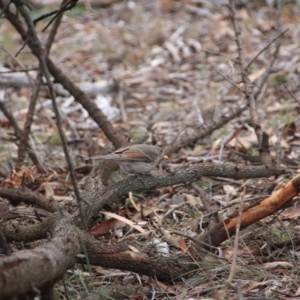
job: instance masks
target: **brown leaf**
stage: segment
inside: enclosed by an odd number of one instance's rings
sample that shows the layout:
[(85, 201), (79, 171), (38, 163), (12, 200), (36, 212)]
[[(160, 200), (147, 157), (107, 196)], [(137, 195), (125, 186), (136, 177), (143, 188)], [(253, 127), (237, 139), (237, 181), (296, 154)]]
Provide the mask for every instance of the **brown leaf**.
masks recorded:
[(188, 248), (183, 238), (181, 238), (180, 241), (180, 245), (181, 251), (182, 253), (186, 253), (188, 249)]
[(105, 221), (100, 224), (95, 226), (87, 232), (89, 233), (93, 236), (98, 236), (113, 232), (118, 229), (123, 228), (125, 225), (125, 223), (119, 220), (111, 218), (111, 219)]

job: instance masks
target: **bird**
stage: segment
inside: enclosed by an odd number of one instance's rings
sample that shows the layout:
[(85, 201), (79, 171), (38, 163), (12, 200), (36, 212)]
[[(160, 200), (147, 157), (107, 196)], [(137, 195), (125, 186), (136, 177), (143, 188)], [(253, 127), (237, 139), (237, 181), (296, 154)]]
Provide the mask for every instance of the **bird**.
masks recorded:
[(153, 145), (141, 144), (137, 144), (129, 146), (117, 150), (110, 154), (94, 156), (88, 158), (94, 160), (111, 160), (118, 164), (125, 172), (136, 175), (140, 179), (140, 174), (147, 174), (156, 168), (159, 163), (163, 160), (167, 160), (168, 158), (164, 153), (162, 149), (158, 147)]

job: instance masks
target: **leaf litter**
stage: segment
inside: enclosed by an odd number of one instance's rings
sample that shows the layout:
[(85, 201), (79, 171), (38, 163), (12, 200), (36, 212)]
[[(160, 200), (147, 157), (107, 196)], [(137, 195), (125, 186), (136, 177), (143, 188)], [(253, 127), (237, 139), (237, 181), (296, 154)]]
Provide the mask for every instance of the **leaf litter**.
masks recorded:
[[(166, 1), (148, 2), (131, 1), (115, 4), (105, 9), (87, 10), (76, 16), (66, 16), (54, 43), (51, 55), (56, 63), (83, 89), (91, 95), (113, 123), (116, 128), (136, 139), (146, 132), (149, 136), (148, 141), (154, 140), (161, 146), (167, 145), (212, 123), (244, 103), (236, 87), (224, 79), (222, 75), (239, 84), (240, 75), (235, 63), (237, 51), (234, 41), (234, 34), (226, 7), (203, 1)], [(299, 217), (297, 196), (289, 208), (276, 216), (264, 219), (241, 232), (235, 279), (242, 282), (244, 298), (258, 296), (273, 299), (288, 299), (287, 295), (297, 298), (299, 287), (297, 273), (299, 269), (299, 234), (293, 229), (298, 225), (292, 221)], [(190, 240), (176, 235), (175, 230), (191, 236), (206, 229), (210, 221), (197, 191), (189, 185), (178, 185), (160, 191), (160, 195), (134, 195), (135, 205), (118, 206), (115, 213), (127, 217), (133, 228), (140, 222), (147, 233), (133, 231), (120, 220), (101, 223), (110, 225), (100, 233), (112, 242), (118, 239), (135, 245), (137, 249), (143, 248), (145, 243), (151, 244), (159, 255), (189, 251)], [(287, 165), (298, 165), (299, 155), (298, 115), (299, 107), (281, 83), (286, 82), (295, 96), (299, 100), (299, 51), (297, 35), (299, 24), (293, 17), (299, 9), (297, 5), (285, 4), (282, 14), (285, 26), (290, 29), (282, 40), (282, 47), (275, 68), (276, 72), (265, 83), (263, 96), (258, 104), (261, 126), (267, 130), (270, 138), (272, 156), (276, 156), (278, 137), (283, 130), (280, 142), (280, 163)], [(42, 90), (34, 122), (33, 142), (43, 164), (43, 173), (39, 174), (29, 164), (16, 173), (11, 167), (16, 156), (15, 140), (11, 138), (13, 131), (0, 111), (0, 120), (2, 145), (0, 171), (3, 186), (17, 187), (23, 185), (33, 190), (43, 191), (52, 197), (64, 195), (68, 197), (71, 189), (62, 150), (52, 118), (52, 111), (47, 90)], [(126, 275), (107, 280), (108, 271), (103, 277), (96, 274), (93, 280), (105, 285), (111, 282), (124, 284), (140, 281), (153, 287), (157, 293), (157, 299), (164, 299), (168, 293), (171, 300), (185, 294), (184, 299), (200, 299), (205, 296), (214, 298), (226, 297), (234, 300), (236, 294), (226, 283), (233, 251), (232, 240), (228, 240), (219, 247), (217, 255), (227, 260), (219, 260), (208, 255), (199, 264), (198, 273), (183, 281), (167, 285), (149, 279)], [(253, 130), (249, 125), (249, 114), (246, 110), (242, 115), (204, 139), (172, 156), (168, 166), (185, 166), (207, 160), (218, 162), (220, 149), (224, 145), (221, 161), (248, 162), (246, 155), (257, 155), (257, 141)], [(64, 120), (72, 154), (96, 155), (103, 148), (110, 147), (105, 137), (83, 108), (57, 86), (58, 100)], [(239, 8), (238, 19), (241, 26), (246, 60), (251, 60), (276, 34), (274, 27), (275, 10), (268, 5), (254, 4)], [(224, 219), (238, 208), (241, 183), (247, 187), (246, 199), (260, 196), (271, 184), (270, 180), (233, 181), (225, 183), (216, 178), (203, 178), (197, 185), (210, 195), (211, 210), (216, 212), (219, 218)], [(19, 123), (23, 122), (31, 88), (25, 75), (20, 91), (8, 82), (6, 92), (11, 99), (9, 105)], [(260, 79), (272, 54), (268, 48), (251, 67), (250, 78), (254, 83)], [(31, 209), (32, 218), (26, 218), (23, 213), (19, 212), (19, 224), (31, 223), (34, 215)], [(4, 67), (12, 67), (12, 61), (9, 56), (1, 54)], [(4, 214), (9, 209), (6, 202), (1, 202), (1, 218), (5, 221)], [(24, 55), (20, 57), (27, 66), (33, 66), (32, 58)], [(43, 184), (55, 181), (56, 185), (40, 188)], [(165, 243), (166, 233), (171, 246)], [(1, 91), (1, 101), (5, 101), (5, 96)], [(124, 234), (116, 234), (120, 227)], [(99, 222), (104, 220), (99, 216)]]

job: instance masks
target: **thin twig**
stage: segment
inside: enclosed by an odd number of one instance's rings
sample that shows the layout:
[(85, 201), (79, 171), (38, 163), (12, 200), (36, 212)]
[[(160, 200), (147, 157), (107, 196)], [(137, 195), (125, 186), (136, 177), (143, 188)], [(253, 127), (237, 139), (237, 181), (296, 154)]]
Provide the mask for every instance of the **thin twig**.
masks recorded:
[(231, 283), (234, 277), (236, 270), (236, 262), (238, 249), (239, 237), (240, 228), (241, 222), (241, 218), (243, 210), (244, 199), (246, 191), (245, 185), (243, 191), (243, 192), (241, 195), (240, 203), (239, 208), (239, 213), (236, 228), (234, 244), (233, 255), (231, 265), (230, 273), (228, 278), (228, 282)]
[(121, 88), (120, 87), (118, 94), (117, 99), (121, 113), (122, 123), (126, 126), (128, 126), (128, 119), (125, 107), (124, 98), (123, 92)]
[(245, 92), (233, 81), (225, 75), (220, 72), (221, 71), (216, 70), (216, 72), (220, 75), (226, 80), (234, 86), (243, 93)]
[(15, 56), (16, 58), (23, 49), (24, 49), (27, 44), (29, 38), (30, 38), (29, 34), (27, 38), (28, 39), (26, 39), (20, 49), (16, 52)]
[[(204, 217), (205, 219), (211, 217), (212, 215), (216, 215), (218, 212), (226, 209), (231, 207), (232, 206), (237, 204), (240, 203), (240, 200), (235, 200), (237, 201), (232, 201), (231, 203), (216, 210), (215, 210), (210, 213), (204, 215)], [(267, 196), (263, 194), (262, 195), (250, 198), (246, 200), (244, 200), (244, 203), (248, 202), (255, 201), (263, 199), (263, 198)]]
[[(19, 140), (21, 138), (22, 134), (22, 130), (20, 129), (18, 124), (15, 118), (14, 117), (1, 100), (0, 103), (0, 109), (13, 127), (14, 129), (14, 133), (16, 137)], [(33, 150), (28, 143), (27, 148), (28, 154), (30, 158), (34, 164), (39, 165), (39, 161), (36, 155)]]
[(177, 209), (187, 204), (187, 202), (182, 202), (182, 203), (172, 206), (161, 218), (155, 213), (159, 221), (158, 223), (158, 227), (164, 238), (170, 244), (178, 249), (181, 249), (179, 244), (177, 240), (172, 239), (171, 235), (164, 229), (163, 224), (164, 221), (167, 216), (172, 213)]
[[(53, 43), (58, 30), (58, 28), (61, 22), (63, 16), (63, 12), (61, 13), (59, 13), (56, 18), (53, 26), (52, 27), (47, 39), (47, 41), (45, 45), (45, 55), (47, 58), (50, 52), (51, 47)], [(68, 0), (63, 0), (62, 6), (64, 3)]]
[(72, 8), (76, 6), (77, 2), (77, 0), (68, 0), (65, 4), (64, 2), (60, 8), (49, 22), (42, 31), (43, 32), (45, 32), (47, 29), (60, 14), (61, 16), (63, 12), (67, 10), (71, 10)]
[(42, 16), (39, 17), (33, 20), (34, 25), (36, 25), (36, 23), (46, 18), (55, 14), (58, 14), (56, 13), (60, 10), (59, 9), (55, 9), (57, 10), (52, 11), (42, 15)]
[[(278, 56), (281, 44), (280, 45), (280, 41), (277, 37), (274, 42), (275, 42), (275, 49), (271, 57), (271, 59), (267, 66), (267, 68), (265, 72), (258, 82), (255, 86), (254, 92), (254, 96), (256, 99), (261, 92), (263, 86), (268, 78), (272, 72), (273, 66)], [(282, 1), (278, 1), (277, 6), (276, 15), (275, 19), (276, 19), (275, 27), (277, 34), (278, 32), (278, 38), (279, 36), (284, 34), (288, 29), (282, 32), (282, 34), (280, 32), (281, 25), (280, 22), (280, 17), (282, 9)]]
[(228, 115), (221, 118), (216, 122), (205, 128), (206, 129), (199, 130), (194, 134), (193, 135), (189, 135), (186, 137), (168, 146), (164, 149), (166, 155), (169, 155), (176, 152), (180, 149), (189, 145), (193, 143), (197, 140), (209, 135), (216, 130), (220, 128), (236, 117), (240, 115), (241, 113), (247, 109), (247, 106), (241, 106), (243, 107), (239, 107)]
[[(220, 249), (217, 247), (215, 247), (204, 242), (199, 239), (196, 238), (185, 234), (179, 231), (174, 230), (171, 232), (177, 235), (181, 236), (188, 239), (192, 241), (196, 244), (203, 246), (204, 246), (211, 249), (211, 250), (215, 250), (220, 252)], [(202, 247), (201, 251), (205, 252), (205, 253), (214, 257), (221, 260), (228, 262), (228, 259), (225, 258), (221, 256), (218, 256), (207, 250), (203, 247)]]
[(252, 93), (252, 84), (248, 77), (247, 69), (245, 67), (245, 62), (242, 44), (241, 37), (241, 31), (236, 19), (236, 12), (235, 7), (234, 0), (230, 0), (230, 7), (232, 22), (235, 34), (235, 39), (237, 47), (238, 53), (238, 60), (242, 77), (242, 80), (244, 84), (245, 88), (244, 93), (247, 99), (250, 108), (250, 112), (252, 124), (254, 128), (258, 128), (256, 127), (259, 126), (258, 117), (255, 101), (255, 100)]
[(299, 105), (300, 107), (300, 99), (299, 101), (296, 97), (290, 90), (284, 82), (283, 85), (288, 92), (292, 97)]
[(16, 163), (16, 169), (19, 169), (22, 165), (25, 159), (26, 152), (25, 150), (29, 148), (29, 136), (31, 132), (31, 126), (33, 122), (34, 118), (34, 114), (37, 101), (39, 94), (40, 89), (42, 82), (43, 77), (41, 71), (39, 71), (36, 81), (36, 83), (32, 93), (28, 109), (27, 116), (25, 121), (24, 128), (20, 137), (20, 141), (18, 147), (18, 159)]
[(230, 0), (230, 9), (232, 22), (235, 34), (235, 39), (237, 47), (238, 53), (238, 57), (239, 65), (242, 77), (242, 81), (244, 85), (244, 93), (248, 103), (250, 111), (251, 122), (256, 134), (258, 142), (259, 148), (258, 148), (261, 154), (261, 163), (267, 166), (272, 166), (273, 162), (270, 155), (268, 139), (268, 134), (262, 130), (261, 126), (259, 122), (258, 114), (256, 104), (256, 98), (253, 92), (253, 85), (248, 76), (248, 71), (245, 67), (245, 62), (241, 38), (241, 31), (236, 19), (236, 12), (235, 7), (234, 0)]
[[(205, 210), (209, 213), (206, 215), (210, 215), (211, 217), (209, 220), (209, 226), (211, 227), (218, 223), (217, 215), (218, 214), (214, 213), (211, 201), (211, 197), (201, 188), (198, 186), (196, 182), (194, 182), (191, 184), (194, 189), (198, 192), (199, 196), (200, 197), (205, 208)], [(206, 218), (205, 217), (204, 215), (202, 219)]]
[(276, 151), (276, 166), (279, 167), (280, 167), (281, 162), (282, 158), (282, 149), (281, 145), (282, 137), (282, 129), (280, 127), (280, 123), (278, 120), (277, 125), (277, 134)]
[(20, 138), (22, 133), (21, 129), (20, 129), (18, 124), (12, 113), (7, 108), (3, 101), (0, 101), (0, 109), (3, 113), (7, 119), (8, 119), (14, 130), (15, 135), (18, 139)]
[(62, 127), (62, 123), (60, 114), (59, 109), (56, 102), (56, 97), (54, 87), (50, 75), (46, 60), (45, 53), (42, 48), (39, 39), (35, 30), (34, 25), (29, 15), (22, 5), (19, 5), (18, 8), (20, 12), (24, 18), (27, 24), (30, 33), (36, 47), (37, 57), (40, 63), (41, 68), (47, 83), (51, 97), (52, 102), (56, 117), (57, 126), (62, 143), (63, 148), (68, 166), (72, 183), (73, 185), (74, 191), (79, 208), (79, 211), (83, 228), (86, 229), (86, 224), (85, 220), (83, 216), (82, 203), (84, 201), (81, 196), (78, 188), (75, 176), (73, 162), (69, 154), (68, 150), (67, 139), (65, 135), (64, 131)]
[(22, 62), (13, 55), (10, 51), (5, 48), (7, 47), (1, 46), (2, 50), (8, 54), (12, 60), (14, 60), (21, 69), (22, 70), (14, 71), (16, 70), (1, 72), (0, 73), (10, 73), (21, 72), (25, 72), (27, 77), (28, 77), (29, 83), (30, 81), (32, 88), (34, 85), (34, 79), (28, 72), (32, 70), (37, 70), (35, 69), (26, 69)]
[(269, 77), (273, 70), (273, 66), (277, 58), (279, 51), (281, 45), (278, 43), (272, 55), (271, 59), (268, 64), (266, 70), (262, 76), (261, 77), (259, 81), (255, 84), (254, 89), (254, 97), (257, 98), (261, 92), (262, 88), (266, 81)]
[(259, 51), (247, 65), (245, 68), (246, 68), (246, 71), (256, 59), (267, 49), (268, 49), (271, 44), (272, 44), (287, 32), (290, 29), (286, 29), (269, 42), (266, 46)]
[(36, 25), (36, 23), (44, 19), (53, 15), (55, 15), (54, 16), (42, 31), (44, 32), (53, 22), (61, 13), (67, 10), (71, 10), (72, 8), (76, 6), (78, 0), (68, 0), (66, 1), (68, 2), (64, 1), (59, 9), (49, 12), (33, 20), (33, 24)]

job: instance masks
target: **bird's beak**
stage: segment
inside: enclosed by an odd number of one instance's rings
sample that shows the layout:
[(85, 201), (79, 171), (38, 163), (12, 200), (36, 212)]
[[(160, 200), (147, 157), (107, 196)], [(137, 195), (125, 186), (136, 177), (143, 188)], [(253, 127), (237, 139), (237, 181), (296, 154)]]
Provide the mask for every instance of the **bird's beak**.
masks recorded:
[(166, 155), (164, 155), (163, 158), (163, 160), (168, 160), (170, 158)]

